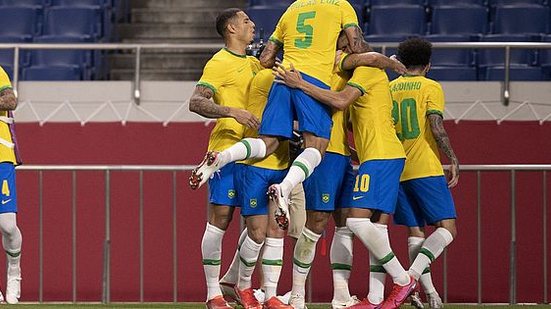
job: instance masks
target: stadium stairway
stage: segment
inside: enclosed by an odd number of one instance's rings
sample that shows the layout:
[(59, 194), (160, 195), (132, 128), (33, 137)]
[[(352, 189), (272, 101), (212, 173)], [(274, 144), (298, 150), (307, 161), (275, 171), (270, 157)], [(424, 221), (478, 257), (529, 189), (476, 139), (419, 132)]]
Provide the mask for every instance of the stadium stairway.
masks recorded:
[[(131, 5), (131, 18), (129, 23), (119, 24), (117, 29), (121, 41), (125, 43), (217, 43), (221, 42), (214, 25), (217, 13), (222, 9), (232, 7), (245, 8), (248, 0), (132, 0)], [(189, 52), (182, 50), (145, 50), (142, 55), (141, 71), (143, 80), (198, 80), (202, 72), (203, 66), (213, 53), (208, 52)], [(133, 53), (128, 52), (115, 54), (110, 56), (111, 80), (133, 80), (135, 60)]]

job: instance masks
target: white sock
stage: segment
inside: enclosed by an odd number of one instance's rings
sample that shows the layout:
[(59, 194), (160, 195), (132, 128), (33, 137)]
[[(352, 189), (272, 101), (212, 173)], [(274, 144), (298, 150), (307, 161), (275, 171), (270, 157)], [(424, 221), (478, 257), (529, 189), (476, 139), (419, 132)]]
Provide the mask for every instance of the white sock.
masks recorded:
[(5, 249), (8, 265), (8, 274), (15, 276), (20, 276), (20, 260), (21, 256), (22, 236), (16, 222), (16, 213), (4, 213), (0, 215), (0, 229), (2, 233), (2, 240), (4, 251)]
[(286, 176), (280, 185), (282, 190), (283, 196), (288, 197), (293, 188), (297, 185), (302, 182), (313, 173), (314, 169), (319, 165), (322, 159), (321, 153), (315, 148), (310, 147), (305, 149), (293, 162)]
[(260, 251), (264, 243), (257, 243), (248, 236), (247, 236), (241, 246), (239, 252), (239, 256), (241, 263), (239, 267), (239, 279), (237, 284), (238, 290), (243, 290), (247, 289), (251, 287), (251, 281), (252, 275), (256, 265)]
[(367, 218), (348, 218), (346, 223), (349, 228), (362, 242), (375, 257), (379, 260), (379, 264), (383, 265), (387, 273), (391, 276), (394, 283), (402, 286), (406, 285), (411, 281), (407, 272), (406, 272), (393, 253), (389, 243), (382, 232)]
[(330, 250), (330, 260), (332, 271), (334, 292), (333, 293), (333, 300), (340, 302), (345, 302), (349, 300), (351, 296), (349, 291), (348, 282), (352, 268), (353, 254), (353, 233), (346, 227), (336, 227)]
[(293, 268), (293, 275), (292, 294), (296, 294), (305, 295), (305, 284), (310, 268), (315, 256), (316, 245), (321, 235), (313, 232), (306, 227), (304, 227), (301, 234), (298, 239), (294, 249)]
[(265, 293), (265, 299), (267, 300), (272, 297), (277, 295), (277, 287), (282, 267), (283, 259), (283, 254), (284, 238), (273, 238), (267, 237), (265, 241), (264, 249), (262, 259), (262, 269), (264, 277), (264, 284), (263, 288)]
[[(418, 237), (410, 236), (408, 239), (408, 249), (410, 264), (414, 261), (418, 254), (425, 240), (426, 239), (422, 237)], [(419, 280), (426, 295), (437, 291), (433, 283), (429, 266), (423, 272)]]
[(409, 269), (409, 273), (417, 280), (420, 278), (426, 268), (429, 267), (431, 262), (434, 261), (453, 240), (453, 236), (447, 229), (440, 227), (433, 232), (424, 242), (423, 245), (414, 261)]
[[(380, 304), (384, 299), (385, 282), (386, 276), (386, 272), (383, 266), (379, 264), (379, 260), (372, 254), (370, 254), (370, 276), (369, 287), (368, 300), (373, 304)], [(378, 228), (385, 237), (385, 241), (389, 243), (388, 229), (387, 225), (375, 223), (374, 225)]]
[(220, 282), (224, 282), (229, 283), (236, 284), (238, 280), (239, 276), (239, 263), (240, 265), (239, 256), (239, 249), (241, 246), (247, 235), (247, 228), (245, 228), (241, 233), (238, 241), (238, 245), (230, 266), (227, 271), (224, 275), (220, 280)]
[(217, 296), (222, 295), (219, 284), (220, 269), (221, 261), (221, 247), (222, 241), (225, 231), (218, 228), (208, 223), (207, 224), (203, 237), (201, 246), (203, 267), (204, 269), (207, 287), (207, 301)]
[(219, 166), (222, 167), (228, 163), (243, 160), (250, 158), (264, 158), (266, 155), (266, 144), (262, 139), (258, 138), (245, 138), (240, 141), (225, 150), (220, 153)]

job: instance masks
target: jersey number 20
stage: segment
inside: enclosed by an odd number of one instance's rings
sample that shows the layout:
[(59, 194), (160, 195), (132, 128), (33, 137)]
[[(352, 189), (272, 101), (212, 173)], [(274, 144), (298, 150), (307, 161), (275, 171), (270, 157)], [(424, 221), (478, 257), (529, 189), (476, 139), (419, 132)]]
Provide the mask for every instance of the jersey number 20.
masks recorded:
[(417, 112), (416, 107), (416, 103), (415, 99), (411, 98), (406, 98), (399, 103), (393, 100), (393, 109), (392, 113), (395, 123), (399, 123), (397, 122), (400, 121), (401, 127), (401, 132), (398, 133), (398, 137), (402, 140), (407, 139), (415, 139), (420, 135), (420, 131)]
[(309, 48), (312, 44), (313, 34), (314, 30), (313, 26), (304, 24), (306, 20), (315, 18), (317, 12), (313, 11), (301, 13), (298, 16), (296, 30), (300, 33), (305, 34), (304, 38), (299, 39), (295, 39), (295, 47), (302, 49)]

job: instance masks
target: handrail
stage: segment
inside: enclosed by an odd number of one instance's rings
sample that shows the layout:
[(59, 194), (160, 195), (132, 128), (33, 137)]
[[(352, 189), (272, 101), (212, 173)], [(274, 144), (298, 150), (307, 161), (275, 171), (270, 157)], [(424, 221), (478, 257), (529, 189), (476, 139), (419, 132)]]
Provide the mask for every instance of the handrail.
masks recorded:
[[(185, 49), (191, 51), (206, 51), (215, 50), (223, 47), (223, 44), (217, 43), (197, 43), (165, 44), (161, 43), (157, 44), (110, 43), (81, 43), (77, 44), (61, 43), (36, 43), (26, 43), (22, 44), (0, 43), (0, 49), (14, 49), (14, 65), (13, 87), (16, 95), (18, 94), (19, 72), (19, 64), (20, 50), (25, 49), (33, 50), (42, 49), (68, 49), (91, 50), (134, 50), (136, 59), (135, 64), (135, 75), (132, 95), (136, 104), (139, 104), (141, 92), (141, 76), (140, 72), (141, 56), (144, 49)], [(450, 48), (454, 49), (459, 48), (501, 48), (505, 49), (505, 72), (503, 96), (503, 101), (504, 105), (508, 105), (510, 96), (510, 82), (509, 78), (510, 60), (510, 48), (517, 48), (544, 49), (551, 49), (551, 43), (545, 42), (436, 42), (431, 45), (435, 48)], [(372, 47), (381, 48), (384, 54), (387, 48), (394, 48), (398, 47), (399, 43), (393, 42), (380, 42), (371, 44)]]

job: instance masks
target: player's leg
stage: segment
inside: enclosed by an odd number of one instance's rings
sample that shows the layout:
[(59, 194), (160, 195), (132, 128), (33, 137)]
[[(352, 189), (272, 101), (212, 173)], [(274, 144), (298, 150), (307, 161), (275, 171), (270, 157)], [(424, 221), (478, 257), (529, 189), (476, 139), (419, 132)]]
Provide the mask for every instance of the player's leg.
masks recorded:
[(235, 292), (235, 287), (239, 278), (239, 266), (240, 262), (239, 257), (239, 249), (243, 242), (247, 236), (247, 229), (245, 228), (241, 233), (238, 240), (238, 244), (231, 263), (228, 269), (224, 275), (219, 281), (220, 287), (223, 295), (226, 300), (231, 301), (237, 301), (237, 296)]
[[(385, 284), (386, 274), (386, 270), (377, 258), (372, 254), (370, 254), (370, 271), (369, 288), (368, 299), (371, 304), (380, 304), (384, 299)], [(388, 229), (389, 215), (380, 212), (376, 212), (372, 217), (371, 220), (384, 237), (384, 242), (390, 246), (390, 242), (389, 238)]]
[[(408, 228), (408, 254), (410, 265), (415, 259), (420, 249), (425, 238), (424, 227), (414, 226)], [(418, 309), (423, 309), (424, 305), (421, 299), (420, 294), (420, 290), (418, 286), (416, 290), (411, 295), (411, 305)], [(419, 280), (420, 284), (425, 288), (423, 282), (424, 280), (426, 284), (427, 275), (431, 285), (433, 289), (432, 280), (429, 268), (427, 268)]]
[(21, 271), (20, 264), (22, 240), (22, 236), (17, 224), (16, 218), (17, 208), (17, 198), (15, 180), (15, 169), (13, 163), (0, 163), (0, 169), (1, 191), (0, 220), (0, 230), (2, 234), (2, 239), (3, 247), (6, 253), (7, 261), (7, 273), (6, 296), (6, 301), (10, 304), (17, 304), (21, 291)]

